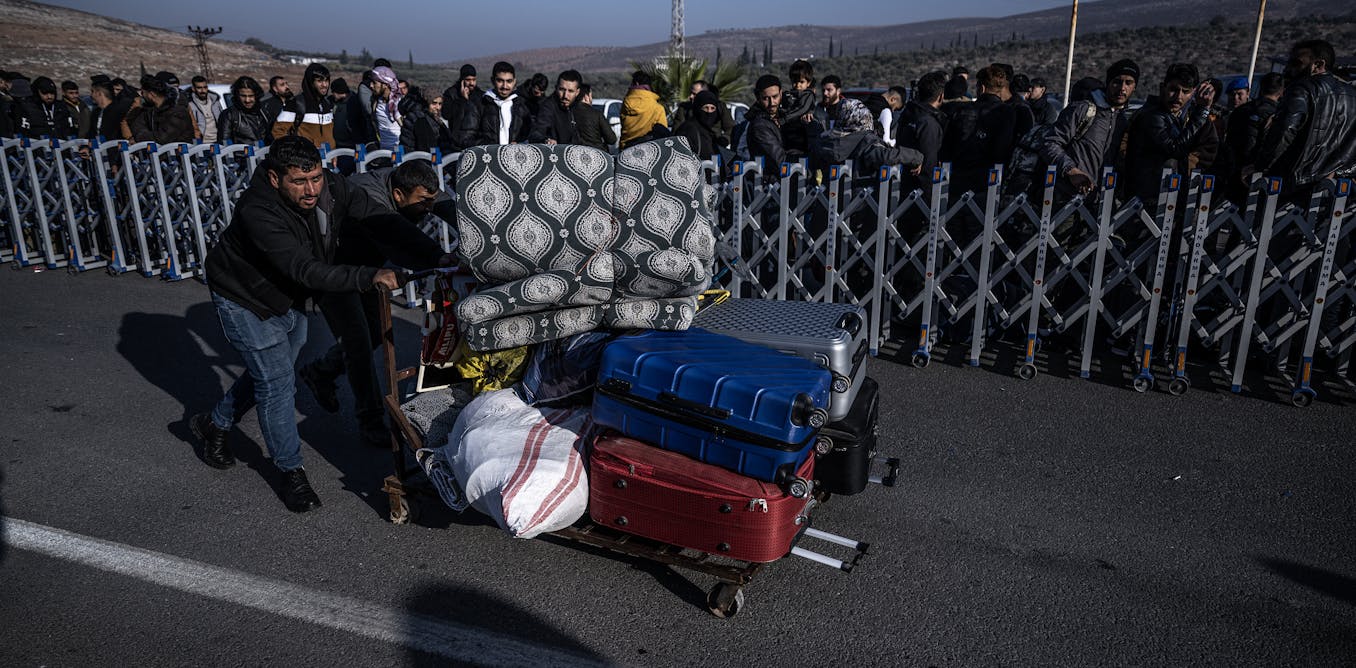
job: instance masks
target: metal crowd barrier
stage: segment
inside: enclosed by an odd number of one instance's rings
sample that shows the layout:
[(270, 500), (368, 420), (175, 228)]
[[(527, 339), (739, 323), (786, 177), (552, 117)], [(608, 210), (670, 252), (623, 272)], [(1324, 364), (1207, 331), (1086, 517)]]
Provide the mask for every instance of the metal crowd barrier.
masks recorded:
[[(1356, 391), (1350, 361), (1356, 346), (1356, 217), (1348, 208), (1351, 180), (1325, 181), (1305, 204), (1282, 205), (1280, 180), (1258, 178), (1242, 208), (1217, 196), (1214, 177), (1164, 171), (1157, 201), (1116, 204), (1113, 197), (1056, 199), (1054, 170), (1047, 172), (1040, 199), (1002, 198), (1003, 169), (994, 167), (982, 192), (950, 193), (948, 165), (923, 176), (923, 187), (907, 192), (898, 166), (859, 174), (850, 163), (814, 173), (803, 162), (767, 167), (760, 161), (703, 164), (718, 222), (716, 282), (741, 297), (860, 303), (871, 316), (870, 348), (876, 355), (887, 340), (900, 341), (915, 367), (926, 367), (943, 337), (978, 367), (1005, 337), (1022, 351), (1014, 373), (1029, 380), (1060, 353), (1041, 345), (1057, 337), (1085, 379), (1094, 373), (1095, 352), (1111, 349), (1132, 358), (1135, 389), (1144, 392), (1164, 381), (1169, 393), (1184, 394), (1199, 370), (1187, 365), (1189, 357), (1205, 353), (1238, 393), (1250, 360), (1262, 358), (1292, 383), (1294, 404), (1308, 405), (1316, 395), (1312, 380), (1316, 356), (1325, 356), (1342, 382)], [(7, 139), (1, 142), (0, 262), (74, 271), (138, 272), (171, 280), (202, 276), (202, 260), (230, 220), (234, 205), (268, 151), (267, 147)], [(419, 157), (433, 162), (448, 193), (452, 193), (460, 154), (340, 149), (324, 151), (325, 167), (348, 174)], [(449, 252), (456, 247), (455, 225), (431, 216), (421, 226)], [(411, 286), (395, 293), (397, 303), (417, 308), (423, 297)], [(1102, 192), (1115, 190), (1118, 175), (1107, 169), (1100, 177)]]

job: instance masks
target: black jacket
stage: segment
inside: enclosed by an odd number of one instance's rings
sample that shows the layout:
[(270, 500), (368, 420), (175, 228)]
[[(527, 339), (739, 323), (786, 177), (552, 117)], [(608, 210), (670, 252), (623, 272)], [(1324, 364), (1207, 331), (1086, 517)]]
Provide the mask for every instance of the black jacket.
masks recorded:
[(275, 95), (265, 99), (258, 103), (266, 119), (270, 128), (284, 108), (286, 104), (285, 100)]
[(453, 85), (444, 91), (442, 112), (450, 134), (452, 151), (460, 151), (474, 144), (475, 137), (479, 134), (479, 100), (485, 93), (478, 88), (471, 89), (469, 97), (461, 97), (459, 85)]
[(751, 108), (745, 117), (748, 123), (744, 133), (750, 159), (764, 158), (765, 176), (770, 177), (778, 173), (781, 163), (787, 159), (780, 127), (760, 105)]
[[(499, 143), (500, 115), (500, 106), (495, 102), (497, 95), (491, 90), (481, 97), (479, 108), (479, 129), (477, 140), (473, 145), (490, 145)], [(532, 126), (532, 116), (528, 104), (523, 96), (513, 97), (511, 104), (510, 121), (508, 137), (509, 143), (527, 143)]]
[(717, 140), (717, 136), (714, 130), (705, 126), (695, 118), (689, 118), (676, 128), (674, 135), (686, 138), (689, 146), (694, 153), (702, 160), (710, 160), (713, 154), (719, 154), (720, 147)]
[(232, 106), (222, 111), (218, 119), (218, 142), (224, 145), (235, 144), (247, 144), (256, 145), (262, 140), (266, 145), (272, 141), (271, 124), (257, 103), (252, 109), (247, 110), (242, 107), (238, 100), (233, 100)]
[[(1096, 101), (1082, 101), (1073, 103), (1059, 114), (1039, 152), (1042, 166), (1038, 169), (1036, 181), (1043, 181), (1044, 166), (1055, 165), (1057, 175), (1056, 188), (1064, 196), (1075, 194), (1066, 176), (1075, 167), (1087, 174), (1095, 184), (1100, 184), (1101, 172), (1104, 166), (1115, 164), (1127, 124), (1124, 114), (1109, 108), (1098, 93)], [(1090, 120), (1088, 114), (1090, 107), (1093, 113)], [(1080, 126), (1084, 129), (1079, 133)]]
[(303, 308), (306, 299), (320, 292), (372, 291), (377, 268), (334, 264), (336, 249), (335, 225), (348, 214), (349, 188), (343, 177), (325, 171), (327, 183), (314, 210), (303, 212), (292, 207), (270, 183), (267, 169), (259, 168), (237, 204), (231, 222), (222, 233), (218, 244), (209, 251), (206, 262), (206, 279), (212, 291), (248, 309), (261, 318), (285, 315), (291, 308)]
[(160, 106), (153, 109), (145, 106), (132, 107), (126, 114), (126, 119), (132, 134), (132, 142), (152, 141), (162, 144), (177, 142), (193, 142), (195, 138), (191, 114), (186, 105), (180, 104), (176, 100), (166, 99)]
[(451, 148), (450, 132), (441, 123), (418, 104), (413, 104), (401, 119), (401, 133), (399, 142), (406, 152), (420, 151), (432, 153), (435, 148), (441, 150), (445, 155)]
[(579, 103), (566, 107), (562, 106), (557, 95), (553, 94), (541, 104), (534, 118), (528, 139), (533, 143), (542, 143), (551, 138), (560, 144), (581, 144), (574, 112)]
[(51, 105), (43, 104), (36, 94), (32, 97), (25, 98), (18, 101), (16, 110), (15, 125), (16, 135), (35, 139), (45, 136), (52, 138), (64, 139), (78, 135), (78, 123), (71, 115), (69, 105), (57, 98)]
[(1278, 109), (1278, 101), (1263, 97), (1246, 103), (1236, 109), (1230, 114), (1226, 136), (1226, 142), (1235, 165), (1239, 169), (1256, 163), (1257, 155), (1267, 125)]
[(14, 124), (15, 101), (13, 97), (5, 92), (0, 92), (0, 138), (7, 138), (15, 135)]
[[(349, 196), (346, 218), (337, 225), (337, 243), (335, 263), (379, 268), (389, 262), (408, 269), (421, 270), (436, 267), (443, 254), (441, 247), (415, 224), (399, 213), (392, 197), (390, 178), (394, 168), (383, 168), (350, 177), (347, 181)], [(455, 201), (444, 191), (437, 194), (433, 213), (450, 223), (455, 222)]]
[(576, 124), (579, 135), (579, 143), (583, 145), (606, 151), (618, 140), (617, 136), (603, 112), (590, 105), (576, 103), (574, 112)]
[(349, 131), (349, 140), (355, 145), (372, 145), (378, 143), (376, 122), (370, 107), (363, 102), (361, 91), (355, 91), (350, 94), (345, 101), (346, 111), (346, 120)]
[(954, 116), (949, 117), (940, 157), (941, 161), (950, 161), (952, 165), (951, 194), (955, 196), (967, 191), (978, 192), (986, 188), (988, 171), (996, 165), (1007, 163), (1017, 139), (1016, 131), (1018, 115), (1015, 107), (1004, 102), (996, 95), (987, 92), (973, 102), (957, 103), (952, 108)]
[(922, 156), (920, 175), (916, 176), (906, 173), (903, 180), (906, 192), (922, 186), (926, 182), (930, 183), (932, 171), (938, 162), (944, 135), (946, 118), (939, 110), (913, 100), (906, 104), (896, 127), (896, 146), (914, 149), (920, 152)]
[(128, 97), (117, 97), (105, 108), (95, 108), (91, 117), (90, 128), (85, 139), (95, 139), (101, 137), (105, 140), (114, 141), (123, 139), (121, 131), (121, 124), (131, 106), (132, 99)]
[(1212, 129), (1209, 123), (1209, 108), (1190, 106), (1181, 118), (1172, 115), (1157, 96), (1151, 96), (1131, 120), (1129, 125), (1124, 180), (1126, 197), (1137, 196), (1146, 207), (1153, 207), (1156, 203), (1161, 184), (1161, 172), (1164, 167), (1182, 170), (1189, 152), (1201, 145)]
[(1256, 166), (1268, 175), (1282, 177), (1285, 191), (1312, 184), (1335, 172), (1343, 176), (1350, 175), (1356, 167), (1356, 88), (1337, 79), (1334, 75), (1325, 73), (1306, 77), (1287, 85), (1258, 153)]

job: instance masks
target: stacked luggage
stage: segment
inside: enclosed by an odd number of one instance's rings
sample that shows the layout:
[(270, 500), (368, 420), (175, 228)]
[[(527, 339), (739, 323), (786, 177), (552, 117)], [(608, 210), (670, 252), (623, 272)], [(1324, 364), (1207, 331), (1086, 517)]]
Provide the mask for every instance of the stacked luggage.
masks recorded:
[[(646, 331), (619, 337), (604, 350), (593, 403), (592, 420), (609, 430), (594, 441), (590, 461), (589, 517), (598, 524), (672, 544), (750, 562), (769, 562), (794, 553), (850, 571), (852, 565), (792, 546), (808, 529), (810, 511), (827, 493), (854, 494), (866, 487), (874, 454), (878, 397), (876, 383), (865, 376), (864, 316), (857, 306), (733, 299), (698, 313), (694, 328), (680, 332)], [(877, 481), (893, 485), (892, 471)], [(815, 531), (809, 536), (836, 538)], [(724, 333), (702, 329), (705, 324)]]

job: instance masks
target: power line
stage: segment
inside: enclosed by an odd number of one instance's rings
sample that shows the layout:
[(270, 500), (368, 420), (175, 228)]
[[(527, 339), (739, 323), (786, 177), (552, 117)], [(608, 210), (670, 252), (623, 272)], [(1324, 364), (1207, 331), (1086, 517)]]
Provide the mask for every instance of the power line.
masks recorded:
[(188, 26), (187, 31), (195, 37), (195, 48), (198, 52), (200, 63), (201, 75), (209, 80), (213, 79), (211, 68), (210, 59), (207, 47), (207, 40), (223, 31), (221, 27), (211, 28), (203, 28), (199, 26)]

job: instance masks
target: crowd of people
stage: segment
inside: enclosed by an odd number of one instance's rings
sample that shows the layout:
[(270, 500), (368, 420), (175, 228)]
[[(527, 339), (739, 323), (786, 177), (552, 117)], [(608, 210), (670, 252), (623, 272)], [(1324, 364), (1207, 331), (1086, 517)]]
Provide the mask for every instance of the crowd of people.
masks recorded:
[(941, 162), (951, 163), (951, 191), (982, 190), (993, 164), (1008, 165), (1008, 193), (1036, 186), (1047, 165), (1057, 167), (1059, 195), (1097, 194), (1099, 171), (1111, 164), (1121, 175), (1119, 194), (1153, 202), (1164, 165), (1215, 175), (1220, 191), (1239, 201), (1255, 173), (1280, 176), (1288, 193), (1298, 192), (1329, 175), (1350, 173), (1356, 158), (1356, 89), (1333, 74), (1336, 53), (1327, 41), (1309, 40), (1295, 44), (1286, 71), (1264, 75), (1256, 82), (1205, 77), (1188, 62), (1171, 65), (1140, 108), (1131, 110), (1131, 101), (1144, 92), (1140, 68), (1129, 58), (1111, 65), (1103, 79), (1089, 78), (1074, 83), (1068, 101), (1054, 102), (1045, 82), (998, 62), (971, 73), (963, 66), (923, 74), (909, 86), (899, 85), (862, 99), (845, 96), (842, 79), (832, 73), (817, 79), (812, 62), (796, 60), (785, 80), (768, 73), (753, 83), (754, 105), (737, 125), (716, 87), (695, 81), (685, 101), (667, 109), (646, 72), (635, 72), (622, 104), (619, 138), (604, 115), (592, 106), (592, 89), (576, 70), (561, 71), (550, 94), (550, 80), (539, 72), (521, 83), (512, 64), (496, 62), (484, 90), (472, 65), (461, 66), (457, 82), (438, 95), (401, 79), (386, 59), (377, 59), (355, 87), (317, 63), (306, 68), (297, 93), (282, 75), (268, 78), (266, 91), (252, 76), (235, 79), (228, 107), (200, 75), (184, 90), (170, 71), (140, 77), (137, 87), (103, 74), (91, 77), (88, 105), (75, 82), (0, 72), (0, 136), (111, 138), (163, 142), (268, 143), (287, 134), (305, 137), (319, 147), (458, 151), (473, 145), (519, 142), (581, 144), (606, 150), (672, 134), (684, 137), (701, 158), (762, 159), (773, 165), (805, 158), (817, 166), (852, 160), (867, 173), (884, 164), (904, 164), (911, 185), (918, 185)]

